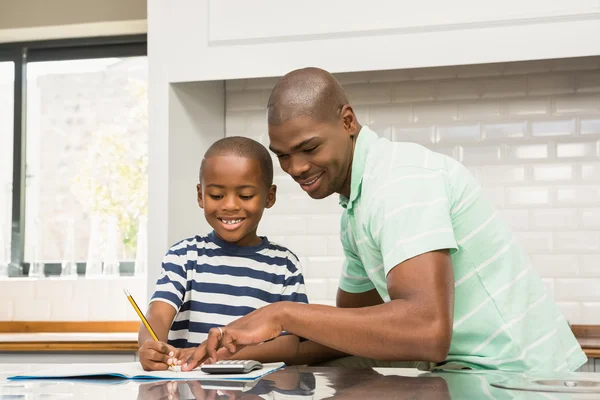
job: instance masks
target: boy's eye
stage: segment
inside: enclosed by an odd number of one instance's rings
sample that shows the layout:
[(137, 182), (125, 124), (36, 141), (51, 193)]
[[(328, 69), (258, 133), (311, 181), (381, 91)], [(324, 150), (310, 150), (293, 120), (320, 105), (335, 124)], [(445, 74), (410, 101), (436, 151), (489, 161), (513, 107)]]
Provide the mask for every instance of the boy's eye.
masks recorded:
[(213, 199), (214, 200), (218, 200), (223, 198), (223, 196), (222, 195), (214, 194), (209, 194), (209, 197)]
[(243, 200), (248, 200), (252, 199), (255, 195), (240, 195), (240, 198)]

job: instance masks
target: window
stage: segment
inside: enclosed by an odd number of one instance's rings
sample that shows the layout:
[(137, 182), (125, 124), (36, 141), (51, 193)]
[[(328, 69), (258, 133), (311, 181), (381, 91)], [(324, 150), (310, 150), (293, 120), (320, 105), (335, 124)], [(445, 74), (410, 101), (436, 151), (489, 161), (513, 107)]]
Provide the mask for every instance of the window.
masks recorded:
[(13, 128), (14, 92), (14, 62), (10, 61), (0, 62), (0, 267), (7, 264), (10, 259), (11, 222), (12, 218), (12, 194)]
[[(12, 265), (20, 267), (10, 275), (28, 275), (31, 263), (43, 264), (45, 275), (60, 274), (62, 261), (76, 261), (78, 274), (85, 273), (86, 261), (120, 261), (120, 272), (127, 274), (133, 271), (139, 223), (144, 220), (147, 210), (147, 76), (146, 37), (128, 37), (62, 41), (21, 44), (18, 50), (24, 56), (22, 61), (0, 63), (0, 144), (2, 151), (7, 147), (10, 158), (0, 155), (2, 164), (0, 202), (0, 224), (8, 222), (8, 228), (3, 228), (12, 249)], [(12, 159), (13, 139), (19, 137), (24, 156)], [(7, 103), (18, 90), (25, 95), (21, 108)], [(13, 128), (13, 115), (25, 122), (21, 128)], [(22, 79), (14, 79), (15, 67), (24, 71)], [(19, 185), (13, 185), (13, 170), (20, 176)], [(18, 199), (17, 207), (11, 207), (12, 198)], [(16, 187), (16, 194), (12, 195), (11, 187)], [(7, 111), (11, 119), (4, 117)]]

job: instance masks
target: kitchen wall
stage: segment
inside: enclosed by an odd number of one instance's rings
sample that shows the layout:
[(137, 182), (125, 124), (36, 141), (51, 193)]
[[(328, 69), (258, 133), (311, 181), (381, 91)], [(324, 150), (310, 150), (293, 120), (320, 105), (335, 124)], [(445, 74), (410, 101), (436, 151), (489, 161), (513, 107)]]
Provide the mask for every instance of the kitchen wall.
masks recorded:
[[(395, 141), (414, 141), (461, 160), (477, 177), (488, 195), (512, 226), (570, 323), (575, 324), (600, 324), (600, 56), (569, 59), (372, 72), (349, 73), (337, 75), (346, 90), (362, 124)], [(302, 259), (310, 301), (333, 305), (342, 261), (342, 252), (338, 237), (340, 207), (335, 196), (319, 201), (312, 200), (277, 166), (275, 181), (279, 188), (277, 205), (266, 213), (260, 232), (290, 247)], [(268, 144), (264, 108), (276, 78), (226, 81), (226, 135), (245, 135)]]

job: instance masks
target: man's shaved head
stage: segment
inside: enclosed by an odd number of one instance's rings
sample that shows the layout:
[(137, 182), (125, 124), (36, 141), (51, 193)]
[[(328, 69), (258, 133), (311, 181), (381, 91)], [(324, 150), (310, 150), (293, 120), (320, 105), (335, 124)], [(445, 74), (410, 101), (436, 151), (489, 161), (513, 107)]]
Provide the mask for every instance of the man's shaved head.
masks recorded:
[(327, 122), (339, 118), (342, 107), (348, 104), (348, 99), (341, 85), (333, 75), (322, 69), (312, 67), (292, 71), (280, 79), (274, 88), (269, 98), (267, 106), (267, 117), (269, 125), (279, 125), (289, 120), (299, 117), (309, 117), (317, 122)]

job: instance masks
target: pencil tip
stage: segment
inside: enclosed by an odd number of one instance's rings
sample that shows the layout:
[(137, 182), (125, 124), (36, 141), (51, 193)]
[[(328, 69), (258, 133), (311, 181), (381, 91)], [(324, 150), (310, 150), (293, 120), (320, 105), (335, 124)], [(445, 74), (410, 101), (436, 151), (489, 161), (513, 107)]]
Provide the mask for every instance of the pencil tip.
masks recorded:
[(123, 289), (123, 290), (125, 294), (125, 295), (129, 297), (130, 295), (130, 294), (127, 289)]

